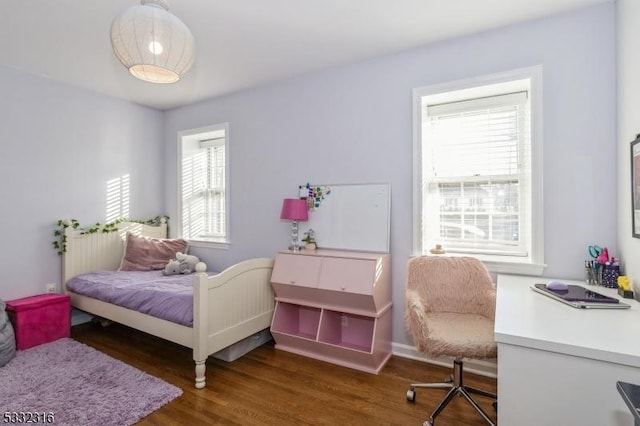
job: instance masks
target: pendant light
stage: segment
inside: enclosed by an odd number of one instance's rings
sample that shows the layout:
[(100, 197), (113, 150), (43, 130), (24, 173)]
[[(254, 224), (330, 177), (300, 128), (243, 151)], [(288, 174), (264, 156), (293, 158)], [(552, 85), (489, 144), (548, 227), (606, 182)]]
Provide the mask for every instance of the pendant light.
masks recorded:
[(178, 81), (184, 73), (188, 72), (194, 61), (194, 43), (192, 34), (186, 25), (175, 16), (168, 12), (168, 3), (164, 0), (141, 0), (141, 5), (131, 7), (115, 18), (111, 27), (111, 40), (113, 49), (116, 56), (132, 75), (142, 80), (154, 83), (173, 83)]

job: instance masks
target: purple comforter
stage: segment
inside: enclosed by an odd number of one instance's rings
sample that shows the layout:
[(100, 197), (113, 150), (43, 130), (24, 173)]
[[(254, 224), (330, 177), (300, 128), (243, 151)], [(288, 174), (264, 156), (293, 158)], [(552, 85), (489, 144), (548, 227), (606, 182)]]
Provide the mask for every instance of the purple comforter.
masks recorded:
[(193, 327), (193, 275), (178, 275), (164, 276), (161, 271), (103, 271), (78, 275), (67, 282), (67, 288), (74, 293), (94, 298), (189, 327)]

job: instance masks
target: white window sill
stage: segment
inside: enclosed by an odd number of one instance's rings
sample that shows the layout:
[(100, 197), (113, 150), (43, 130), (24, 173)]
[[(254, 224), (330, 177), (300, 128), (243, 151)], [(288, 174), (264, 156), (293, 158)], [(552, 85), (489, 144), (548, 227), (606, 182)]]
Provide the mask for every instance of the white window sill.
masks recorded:
[(189, 239), (189, 246), (192, 247), (205, 248), (210, 249), (229, 250), (231, 243), (228, 241), (224, 242), (212, 241), (199, 240), (195, 240)]
[(474, 257), (482, 261), (491, 274), (508, 274), (532, 276), (542, 276), (544, 270), (547, 265), (546, 264), (534, 263), (526, 261), (524, 257), (513, 257), (490, 255), (464, 253), (455, 253), (447, 252), (446, 256), (465, 256)]
[(487, 256), (477, 256), (485, 265), (490, 272), (498, 274), (511, 274), (533, 276), (541, 276), (547, 264), (527, 263), (529, 262), (508, 261), (491, 259)]

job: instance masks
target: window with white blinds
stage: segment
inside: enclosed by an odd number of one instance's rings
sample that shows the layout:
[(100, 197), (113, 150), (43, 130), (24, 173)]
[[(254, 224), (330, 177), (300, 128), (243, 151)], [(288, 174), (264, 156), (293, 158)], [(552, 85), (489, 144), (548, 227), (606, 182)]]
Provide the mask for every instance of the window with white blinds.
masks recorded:
[(418, 204), (417, 237), (419, 254), (425, 254), (438, 243), (449, 253), (526, 258), (525, 262), (532, 262), (532, 165), (531, 86), (529, 78), (448, 91), (418, 90), (416, 100), (418, 126), (416, 149), (418, 153), (416, 199)]
[(192, 133), (184, 134), (180, 137), (181, 151), (181, 194), (181, 223), (182, 237), (193, 241), (228, 242), (228, 204), (227, 181), (228, 171), (227, 162), (228, 126), (226, 125), (215, 126)]

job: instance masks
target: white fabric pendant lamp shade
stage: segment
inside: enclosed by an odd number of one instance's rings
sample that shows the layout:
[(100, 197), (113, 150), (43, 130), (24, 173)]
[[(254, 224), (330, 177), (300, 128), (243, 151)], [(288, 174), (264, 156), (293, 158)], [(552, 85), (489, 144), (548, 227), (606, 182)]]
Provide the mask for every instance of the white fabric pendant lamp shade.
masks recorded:
[(169, 12), (167, 2), (163, 0), (142, 0), (140, 5), (129, 8), (114, 19), (111, 28), (111, 40), (114, 53), (119, 60), (130, 72), (134, 76), (142, 80), (154, 83), (175, 83), (190, 69), (194, 62), (194, 42), (192, 34), (185, 24)]

